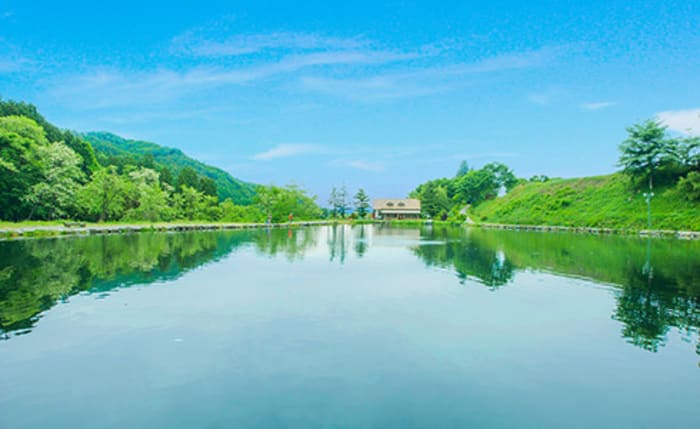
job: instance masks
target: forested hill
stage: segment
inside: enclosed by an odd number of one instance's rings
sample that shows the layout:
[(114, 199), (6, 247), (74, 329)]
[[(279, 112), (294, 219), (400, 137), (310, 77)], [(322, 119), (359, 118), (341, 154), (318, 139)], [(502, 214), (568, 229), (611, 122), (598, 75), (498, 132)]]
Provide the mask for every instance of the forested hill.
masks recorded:
[(131, 159), (137, 159), (152, 158), (158, 168), (168, 167), (173, 176), (177, 176), (183, 168), (190, 167), (200, 175), (208, 177), (215, 182), (219, 199), (222, 201), (228, 198), (232, 199), (236, 204), (246, 205), (251, 203), (255, 192), (255, 185), (237, 179), (221, 169), (208, 165), (189, 157), (178, 149), (161, 146), (154, 143), (136, 140), (126, 139), (107, 132), (87, 132), (79, 135), (91, 144), (95, 151), (97, 159), (102, 165), (114, 164)]

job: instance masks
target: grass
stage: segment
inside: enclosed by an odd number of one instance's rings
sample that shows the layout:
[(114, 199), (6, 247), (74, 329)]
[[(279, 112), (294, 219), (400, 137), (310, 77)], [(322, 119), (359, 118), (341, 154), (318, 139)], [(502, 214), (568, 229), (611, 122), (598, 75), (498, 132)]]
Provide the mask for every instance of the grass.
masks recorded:
[[(472, 210), (470, 216), (475, 222), (532, 225), (548, 225), (608, 228), (639, 230), (647, 228), (647, 210), (643, 191), (632, 186), (628, 178), (621, 174), (617, 173), (611, 175), (571, 179), (553, 179), (547, 182), (529, 182), (518, 186), (506, 195), (483, 203)], [(700, 203), (687, 201), (676, 188), (667, 186), (656, 189), (652, 204), (652, 229), (683, 230), (700, 230)]]

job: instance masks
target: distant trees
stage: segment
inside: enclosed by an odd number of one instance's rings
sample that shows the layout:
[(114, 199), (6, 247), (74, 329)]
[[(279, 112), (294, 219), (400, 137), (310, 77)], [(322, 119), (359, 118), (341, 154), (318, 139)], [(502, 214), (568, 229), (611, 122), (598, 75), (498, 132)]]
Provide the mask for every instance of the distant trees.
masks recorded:
[(344, 185), (339, 189), (333, 186), (328, 203), (331, 208), (331, 212), (333, 217), (338, 217), (344, 218), (346, 212), (348, 208), (347, 195), (347, 191)]
[(354, 204), (357, 215), (359, 218), (364, 219), (369, 212), (370, 208), (370, 201), (369, 197), (364, 190), (365, 189), (360, 188), (357, 192), (354, 197)]
[(161, 221), (184, 220), (246, 222), (262, 222), (269, 213), (276, 222), (285, 221), (291, 212), (296, 220), (319, 218), (322, 212), (313, 198), (295, 186), (281, 188), (273, 186), (257, 188), (259, 195), (254, 205), (238, 206), (230, 199), (219, 202), (216, 182), (209, 175), (215, 169), (207, 167), (205, 176), (186, 164), (178, 171), (157, 163), (152, 153), (100, 156), (105, 165), (100, 165), (95, 158), (91, 145), (76, 134), (62, 131), (47, 122), (30, 104), (0, 101), (0, 219), (14, 221), (30, 219), (76, 219), (92, 221)]
[(641, 123), (633, 125), (627, 128), (628, 136), (619, 146), (621, 154), (618, 163), (624, 173), (628, 175), (635, 182), (646, 182), (651, 193), (655, 185), (661, 179), (671, 183), (677, 182), (677, 188), (684, 193), (686, 198), (692, 200), (700, 200), (700, 193), (696, 189), (700, 188), (698, 173), (700, 173), (700, 137), (690, 136), (673, 138), (667, 134), (667, 127), (652, 118)]
[(633, 177), (640, 177), (648, 181), (649, 189), (653, 190), (653, 178), (661, 167), (674, 161), (675, 155), (675, 141), (666, 136), (666, 127), (654, 120), (648, 120), (644, 122), (627, 128), (628, 138), (620, 144), (621, 155), (618, 164), (623, 168), (623, 172)]
[(470, 168), (466, 160), (462, 160), (455, 176), (457, 178), (466, 175), (470, 170)]
[(421, 199), (421, 207), (423, 215), (433, 218), (437, 217), (446, 218), (450, 213), (455, 217), (462, 207), (467, 204), (476, 205), (488, 199), (494, 198), (502, 192), (507, 192), (516, 185), (518, 181), (511, 169), (504, 164), (496, 162), (487, 164), (480, 169), (472, 169), (463, 161), (456, 176), (450, 179), (446, 178), (429, 181), (418, 186), (409, 196)]
[(268, 187), (259, 186), (256, 191), (255, 204), (264, 215), (271, 217), (272, 222), (285, 222), (290, 212), (298, 220), (304, 220), (320, 218), (321, 214), (321, 210), (316, 203), (314, 196), (310, 196), (303, 190), (294, 185), (288, 185), (287, 187), (267, 186)]

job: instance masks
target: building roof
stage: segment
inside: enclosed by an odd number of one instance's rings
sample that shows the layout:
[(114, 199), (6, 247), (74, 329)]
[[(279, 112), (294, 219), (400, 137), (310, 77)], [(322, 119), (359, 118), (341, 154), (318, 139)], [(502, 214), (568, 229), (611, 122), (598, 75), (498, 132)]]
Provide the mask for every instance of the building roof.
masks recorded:
[(421, 210), (421, 205), (420, 200), (416, 199), (402, 199), (399, 198), (395, 199), (374, 199), (372, 204), (374, 210), (390, 211), (395, 212), (412, 212)]

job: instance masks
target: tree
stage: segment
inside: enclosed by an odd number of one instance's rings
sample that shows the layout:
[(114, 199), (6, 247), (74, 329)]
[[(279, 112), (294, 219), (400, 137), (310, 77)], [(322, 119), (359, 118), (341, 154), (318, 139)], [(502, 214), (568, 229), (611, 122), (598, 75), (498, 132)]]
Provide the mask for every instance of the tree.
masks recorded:
[(470, 170), (470, 168), (466, 160), (463, 160), (460, 164), (460, 165), (456, 174), (455, 177), (458, 178), (467, 174)]
[(65, 218), (75, 211), (76, 204), (75, 195), (84, 177), (83, 172), (80, 167), (83, 160), (71, 149), (60, 141), (46, 146), (40, 146), (36, 149), (41, 167), (41, 179), (30, 188), (27, 194), (22, 197), (31, 207), (28, 220), (38, 213), (41, 218), (55, 219)]
[(217, 196), (217, 189), (216, 184), (214, 180), (203, 175), (200, 179), (198, 189), (206, 195), (211, 196)]
[(48, 144), (43, 129), (34, 121), (28, 118), (20, 116), (0, 117), (0, 219), (13, 220), (19, 220), (25, 218), (31, 209), (28, 203), (24, 198), (31, 187), (41, 179), (41, 164), (37, 149)]
[(199, 177), (196, 171), (192, 168), (188, 166), (189, 167), (185, 167), (179, 172), (176, 184), (176, 191), (181, 192), (183, 187), (187, 186), (194, 189), (199, 189), (200, 185)]
[(167, 191), (163, 190), (160, 184), (159, 175), (155, 170), (142, 167), (129, 173), (128, 176), (131, 183), (130, 192), (131, 207), (126, 211), (125, 218), (137, 220), (147, 220), (153, 222), (164, 220), (172, 220), (175, 214), (173, 209), (169, 203), (169, 195)]
[(518, 181), (516, 177), (512, 171), (504, 164), (498, 162), (494, 162), (485, 165), (482, 169), (493, 173), (494, 178), (495, 182), (498, 187), (499, 193), (503, 188), (506, 192), (511, 190), (517, 183)]
[(688, 136), (678, 141), (677, 150), (678, 151), (677, 155), (680, 162), (686, 169), (691, 170), (700, 171), (700, 137), (694, 136)]
[(125, 204), (127, 195), (128, 183), (122, 176), (118, 175), (115, 166), (110, 166), (96, 171), (93, 175), (91, 181), (81, 188), (78, 192), (78, 201), (86, 217), (94, 219), (100, 222), (107, 220), (117, 220), (122, 217), (126, 208)]
[(447, 195), (446, 189), (434, 181), (426, 183), (421, 190), (420, 194), (417, 196), (421, 201), (421, 210), (424, 215), (434, 218), (450, 210), (450, 201)]
[(640, 124), (636, 124), (627, 128), (628, 138), (620, 144), (621, 155), (618, 164), (622, 167), (624, 172), (634, 179), (640, 177), (648, 181), (649, 191), (653, 191), (653, 177), (661, 167), (673, 160), (675, 151), (676, 141), (668, 138), (665, 133), (667, 128), (659, 122), (651, 119)]
[(364, 189), (360, 188), (357, 192), (354, 197), (354, 203), (357, 213), (360, 218), (365, 218), (365, 217), (369, 211), (370, 206), (369, 201), (369, 196), (365, 193)]

